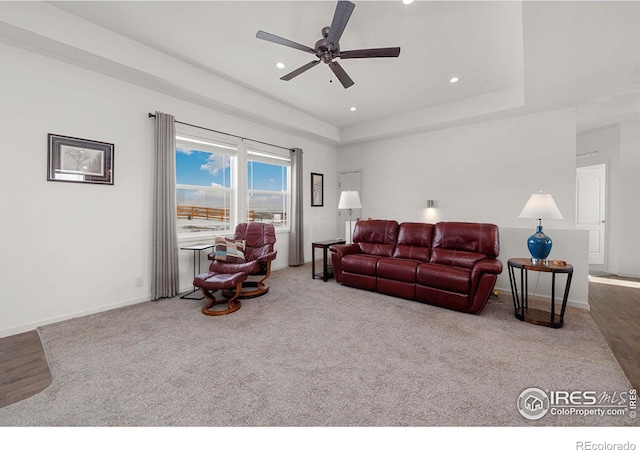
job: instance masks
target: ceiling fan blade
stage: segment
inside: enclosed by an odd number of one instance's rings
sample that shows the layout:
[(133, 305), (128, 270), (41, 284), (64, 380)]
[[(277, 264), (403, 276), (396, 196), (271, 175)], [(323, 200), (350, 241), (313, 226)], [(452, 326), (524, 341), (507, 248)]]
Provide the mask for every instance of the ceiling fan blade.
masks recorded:
[(337, 48), (340, 39), (344, 31), (352, 13), (356, 5), (348, 1), (339, 1), (337, 5), (327, 38), (326, 43), (329, 48), (333, 49)]
[(260, 30), (256, 33), (256, 38), (262, 39), (271, 42), (289, 47), (310, 53), (315, 55), (316, 51), (309, 47), (295, 42)]
[(313, 67), (319, 63), (320, 63), (320, 60), (315, 60), (287, 74), (280, 78), (282, 80), (288, 81)]
[(369, 58), (392, 57), (398, 57), (400, 53), (400, 47), (390, 47), (388, 48), (379, 48), (365, 49), (346, 51), (341, 51), (338, 56), (343, 59), (362, 58)]
[(346, 90), (348, 88), (354, 84), (353, 80), (352, 80), (344, 70), (337, 62), (334, 61), (328, 64), (331, 69), (342, 84)]

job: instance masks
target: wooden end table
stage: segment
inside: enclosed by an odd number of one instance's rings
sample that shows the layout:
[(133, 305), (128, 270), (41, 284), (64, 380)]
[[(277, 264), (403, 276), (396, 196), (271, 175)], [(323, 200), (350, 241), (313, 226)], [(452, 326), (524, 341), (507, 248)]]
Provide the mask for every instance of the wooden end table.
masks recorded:
[[(328, 268), (328, 250), (331, 245), (345, 244), (346, 241), (343, 239), (334, 239), (332, 240), (328, 240), (316, 242), (312, 243), (312, 279), (321, 278), (325, 283), (329, 278), (333, 277), (332, 272), (330, 275)], [(319, 248), (323, 250), (323, 270), (321, 274), (316, 274), (315, 263), (315, 249)]]
[[(561, 265), (550, 261), (543, 263), (533, 263), (531, 258), (513, 258), (508, 260), (508, 270), (515, 312), (515, 317), (522, 321), (553, 328), (562, 328), (564, 321), (564, 316), (568, 298), (573, 271), (573, 266), (569, 264)], [(551, 304), (550, 311), (545, 311), (528, 307), (528, 277), (529, 271), (552, 273)], [(556, 274), (567, 274), (560, 314), (555, 313), (556, 305), (555, 296)], [(518, 293), (517, 278), (516, 279), (515, 269), (520, 269), (520, 293)]]

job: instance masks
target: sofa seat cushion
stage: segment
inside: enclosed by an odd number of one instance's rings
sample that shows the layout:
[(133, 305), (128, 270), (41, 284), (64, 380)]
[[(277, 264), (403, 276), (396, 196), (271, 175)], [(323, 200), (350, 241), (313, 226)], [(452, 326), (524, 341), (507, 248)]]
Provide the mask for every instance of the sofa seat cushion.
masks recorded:
[(416, 274), (418, 284), (427, 286), (443, 290), (464, 294), (469, 292), (471, 283), (471, 271), (465, 268), (428, 263), (419, 265)]
[(249, 261), (242, 263), (227, 263), (215, 260), (210, 265), (209, 271), (221, 274), (232, 274), (236, 273), (241, 272), (245, 273), (249, 275), (254, 274), (261, 271), (261, 267), (259, 261)]
[(416, 299), (416, 283), (408, 283), (390, 279), (381, 278), (377, 278), (377, 284), (376, 288), (377, 292), (384, 294), (407, 299), (414, 300)]
[(383, 258), (378, 261), (377, 273), (377, 277), (411, 283), (416, 283), (416, 269), (421, 262), (415, 260), (396, 258)]
[(432, 263), (462, 267), (471, 269), (479, 261), (486, 259), (486, 256), (483, 254), (452, 249), (434, 248), (432, 252), (431, 261)]
[(342, 258), (342, 268), (343, 272), (353, 273), (372, 276), (376, 276), (377, 262), (382, 258), (378, 256), (359, 253), (361, 254), (354, 254), (348, 255)]

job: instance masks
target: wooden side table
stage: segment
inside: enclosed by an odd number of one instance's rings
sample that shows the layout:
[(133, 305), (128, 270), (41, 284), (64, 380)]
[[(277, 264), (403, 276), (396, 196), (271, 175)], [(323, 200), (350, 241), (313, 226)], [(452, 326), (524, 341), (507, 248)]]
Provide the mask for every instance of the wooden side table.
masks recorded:
[[(328, 270), (328, 250), (331, 245), (345, 244), (346, 241), (343, 239), (335, 239), (329, 240), (316, 242), (312, 243), (312, 278), (314, 279), (320, 277), (325, 282), (334, 275), (330, 274)], [(316, 274), (315, 263), (315, 248), (319, 248), (323, 250), (323, 270), (321, 274)]]
[[(534, 264), (530, 258), (513, 258), (508, 260), (508, 268), (515, 312), (515, 317), (522, 321), (553, 328), (562, 328), (564, 321), (564, 316), (568, 298), (573, 271), (573, 266), (569, 264), (562, 265), (556, 264), (552, 261), (545, 263)], [(529, 271), (544, 272), (551, 273), (552, 277), (551, 302), (550, 311), (545, 311), (528, 307), (528, 275)], [(556, 274), (567, 274), (560, 314), (555, 313), (556, 305), (555, 296)], [(517, 281), (515, 269), (520, 269), (520, 294), (518, 291)]]

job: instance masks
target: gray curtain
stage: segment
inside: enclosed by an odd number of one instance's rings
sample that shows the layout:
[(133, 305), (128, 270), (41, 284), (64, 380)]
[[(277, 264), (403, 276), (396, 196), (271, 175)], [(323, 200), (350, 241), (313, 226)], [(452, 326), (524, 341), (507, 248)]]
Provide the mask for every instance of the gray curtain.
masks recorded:
[(289, 253), (288, 264), (291, 266), (298, 266), (304, 264), (303, 220), (303, 153), (302, 149), (296, 148), (290, 150), (291, 164), (291, 211), (289, 241)]
[(151, 299), (156, 300), (162, 298), (175, 296), (179, 291), (178, 249), (176, 219), (175, 143), (175, 120), (172, 115), (156, 112), (155, 131), (154, 199), (152, 262)]

